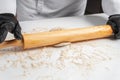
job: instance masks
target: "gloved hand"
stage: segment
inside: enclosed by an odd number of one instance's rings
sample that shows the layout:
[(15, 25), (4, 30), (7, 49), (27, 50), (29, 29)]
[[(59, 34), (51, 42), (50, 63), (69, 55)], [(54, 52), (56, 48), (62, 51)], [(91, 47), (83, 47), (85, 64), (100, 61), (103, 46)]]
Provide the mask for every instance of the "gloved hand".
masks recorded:
[(111, 25), (112, 28), (115, 36), (115, 38), (120, 38), (120, 14), (117, 14), (109, 16), (109, 20), (107, 22), (108, 25)]
[(14, 37), (19, 40), (22, 39), (21, 28), (18, 21), (17, 20), (13, 14), (9, 13), (4, 13), (6, 14), (0, 14), (0, 43), (2, 43), (5, 39), (8, 33), (9, 32), (15, 35), (14, 36)]

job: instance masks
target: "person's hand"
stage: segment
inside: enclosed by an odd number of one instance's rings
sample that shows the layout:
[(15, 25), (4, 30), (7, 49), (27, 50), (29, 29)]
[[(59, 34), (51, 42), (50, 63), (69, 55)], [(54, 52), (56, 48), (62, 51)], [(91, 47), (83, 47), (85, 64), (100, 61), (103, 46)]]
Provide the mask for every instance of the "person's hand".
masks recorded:
[(111, 25), (112, 28), (115, 36), (115, 38), (120, 38), (120, 14), (117, 14), (109, 16), (109, 20), (107, 22), (108, 25)]
[(19, 40), (22, 39), (21, 28), (18, 21), (17, 20), (13, 14), (9, 13), (3, 13), (5, 14), (0, 14), (0, 43), (2, 43), (5, 39), (8, 33), (9, 32), (15, 35), (14, 36), (14, 37)]

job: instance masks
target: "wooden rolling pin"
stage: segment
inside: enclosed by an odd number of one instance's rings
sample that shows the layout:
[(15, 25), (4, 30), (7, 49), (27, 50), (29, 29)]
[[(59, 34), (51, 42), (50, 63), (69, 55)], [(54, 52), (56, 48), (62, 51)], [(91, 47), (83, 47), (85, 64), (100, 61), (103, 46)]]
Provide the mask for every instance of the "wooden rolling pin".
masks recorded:
[(86, 40), (101, 38), (108, 37), (112, 35), (113, 33), (113, 31), (110, 25), (104, 25), (100, 26), (96, 26), (92, 27), (80, 28), (73, 29), (63, 30), (55, 31), (47, 32), (43, 32), (31, 34), (23, 34), (23, 40), (13, 40), (4, 42), (0, 44), (0, 48), (3, 48), (11, 46), (23, 46), (24, 49), (34, 48), (39, 47), (46, 46), (55, 45), (60, 43), (69, 42), (76, 42)]

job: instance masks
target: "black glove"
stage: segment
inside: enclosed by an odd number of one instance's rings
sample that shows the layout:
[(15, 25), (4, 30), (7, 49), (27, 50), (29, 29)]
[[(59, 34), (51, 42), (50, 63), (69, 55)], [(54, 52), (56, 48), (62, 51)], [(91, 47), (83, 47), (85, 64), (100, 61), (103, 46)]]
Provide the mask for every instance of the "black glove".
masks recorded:
[(0, 14), (0, 43), (2, 43), (5, 39), (8, 33), (9, 32), (15, 35), (14, 36), (14, 37), (19, 40), (22, 39), (21, 28), (18, 21), (17, 20), (13, 14), (9, 13), (4, 13), (6, 14)]
[(109, 19), (107, 23), (109, 26), (110, 24), (112, 28), (115, 36), (115, 38), (120, 38), (120, 14), (117, 14), (109, 16)]

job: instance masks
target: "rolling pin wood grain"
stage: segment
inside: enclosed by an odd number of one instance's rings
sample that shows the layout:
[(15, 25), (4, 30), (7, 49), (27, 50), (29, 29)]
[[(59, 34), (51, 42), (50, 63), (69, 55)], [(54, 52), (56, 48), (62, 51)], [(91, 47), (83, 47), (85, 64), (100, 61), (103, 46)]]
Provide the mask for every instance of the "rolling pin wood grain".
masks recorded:
[(76, 42), (86, 40), (101, 38), (108, 37), (112, 35), (113, 33), (113, 31), (110, 25), (103, 25), (101, 26), (96, 26), (92, 27), (80, 28), (72, 29), (62, 30), (56, 31), (44, 32), (29, 34), (23, 34), (23, 39), (22, 41), (18, 40), (15, 40), (4, 42), (1, 44), (0, 43), (0, 48), (3, 48), (9, 46), (23, 46), (24, 49), (34, 48), (38, 47), (47, 46), (53, 45), (66, 42)]

